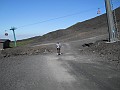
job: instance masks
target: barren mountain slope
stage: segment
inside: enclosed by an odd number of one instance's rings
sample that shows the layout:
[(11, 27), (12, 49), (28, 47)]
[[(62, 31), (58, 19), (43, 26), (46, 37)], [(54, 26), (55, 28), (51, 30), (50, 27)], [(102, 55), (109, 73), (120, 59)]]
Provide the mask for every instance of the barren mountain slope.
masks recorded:
[[(62, 29), (51, 32), (46, 34), (41, 37), (37, 37), (36, 40), (37, 41), (42, 42), (51, 41), (55, 40), (54, 41), (58, 40), (63, 41), (61, 40), (65, 41), (63, 40), (67, 41), (70, 40), (68, 41), (74, 40), (87, 38), (100, 35), (107, 34), (108, 34), (107, 19), (106, 14), (102, 14), (104, 15), (101, 15), (97, 17), (91, 19), (83, 22), (79, 22), (74, 25), (69, 27), (65, 29)], [(115, 11), (117, 22), (118, 26), (117, 24), (119, 31), (120, 29), (120, 7), (115, 10)]]

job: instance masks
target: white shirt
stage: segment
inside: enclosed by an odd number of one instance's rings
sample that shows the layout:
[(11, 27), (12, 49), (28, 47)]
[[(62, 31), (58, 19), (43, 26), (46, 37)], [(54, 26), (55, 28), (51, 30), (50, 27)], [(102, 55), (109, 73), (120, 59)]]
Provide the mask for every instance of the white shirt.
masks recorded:
[(61, 44), (59, 43), (56, 44), (57, 48), (61, 48)]

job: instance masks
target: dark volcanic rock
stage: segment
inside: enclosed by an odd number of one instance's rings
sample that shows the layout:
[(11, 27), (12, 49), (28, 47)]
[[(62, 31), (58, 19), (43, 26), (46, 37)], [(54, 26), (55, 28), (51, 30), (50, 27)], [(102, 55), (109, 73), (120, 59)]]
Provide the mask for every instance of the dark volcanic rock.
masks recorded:
[(116, 63), (120, 63), (120, 41), (112, 43), (108, 43), (104, 41), (99, 41), (95, 43), (88, 48), (86, 49), (85, 47), (84, 51), (90, 53), (92, 53), (98, 55), (103, 58), (105, 59), (103, 60), (106, 60), (111, 63), (114, 63), (112, 62)]

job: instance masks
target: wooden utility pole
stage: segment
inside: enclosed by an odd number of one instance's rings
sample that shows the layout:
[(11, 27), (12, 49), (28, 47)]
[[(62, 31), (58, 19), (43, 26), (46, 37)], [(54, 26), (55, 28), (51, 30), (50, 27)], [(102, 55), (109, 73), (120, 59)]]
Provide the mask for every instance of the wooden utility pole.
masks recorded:
[(112, 11), (111, 4), (110, 0), (105, 0), (106, 11), (107, 15), (108, 28), (109, 36), (109, 42), (112, 42), (110, 43), (118, 41), (117, 35), (117, 31), (115, 27), (115, 24)]

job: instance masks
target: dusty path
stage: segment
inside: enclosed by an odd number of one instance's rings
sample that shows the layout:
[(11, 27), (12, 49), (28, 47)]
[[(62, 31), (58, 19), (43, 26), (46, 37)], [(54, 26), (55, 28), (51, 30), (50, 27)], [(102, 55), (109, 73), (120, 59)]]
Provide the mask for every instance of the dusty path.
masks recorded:
[(57, 56), (56, 53), (48, 54), (44, 55), (26, 56), (22, 56), (6, 58), (0, 61), (0, 90), (119, 90), (120, 88), (120, 72), (113, 69), (111, 69), (111, 67), (103, 65), (99, 63), (94, 62), (88, 57), (78, 55), (76, 51), (74, 51), (68, 43), (64, 43), (66, 44), (63, 44), (62, 51), (63, 54), (61, 56)]

